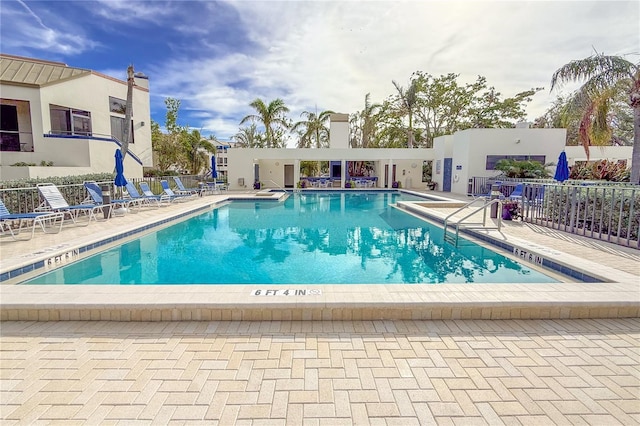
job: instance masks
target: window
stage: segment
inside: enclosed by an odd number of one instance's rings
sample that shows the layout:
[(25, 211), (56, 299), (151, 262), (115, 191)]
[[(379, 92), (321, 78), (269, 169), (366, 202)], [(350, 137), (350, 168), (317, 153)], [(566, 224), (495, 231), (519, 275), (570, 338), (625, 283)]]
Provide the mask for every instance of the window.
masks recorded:
[(109, 100), (109, 106), (110, 112), (115, 113), (122, 114), (126, 114), (126, 101), (118, 98), (112, 97), (110, 95)]
[(505, 159), (513, 160), (518, 161), (536, 161), (542, 164), (545, 164), (546, 156), (542, 155), (488, 155), (486, 158), (486, 170), (495, 170), (495, 167), (498, 161)]
[[(121, 142), (125, 141), (124, 140), (124, 127), (125, 119), (120, 117), (112, 116), (110, 117), (111, 125), (111, 135), (117, 139)], [(129, 143), (133, 144), (134, 142), (133, 119), (131, 122), (131, 127), (129, 137)]]
[(0, 107), (0, 143), (1, 151), (20, 151), (20, 140), (18, 128), (18, 119), (17, 106), (2, 104)]
[(54, 105), (50, 105), (51, 131), (52, 134), (77, 135), (91, 136), (92, 131), (91, 122), (91, 112)]

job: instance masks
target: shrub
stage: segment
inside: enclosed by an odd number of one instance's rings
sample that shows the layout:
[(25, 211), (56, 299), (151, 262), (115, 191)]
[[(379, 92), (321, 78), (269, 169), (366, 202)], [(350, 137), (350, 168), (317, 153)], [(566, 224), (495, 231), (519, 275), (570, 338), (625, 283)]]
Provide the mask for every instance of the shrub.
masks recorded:
[(626, 168), (626, 161), (619, 161), (615, 162), (604, 159), (599, 161), (591, 162), (580, 161), (575, 163), (570, 172), (570, 179), (593, 180), (603, 180), (617, 182), (628, 182), (630, 179), (630, 168)]
[(498, 160), (495, 169), (501, 171), (506, 177), (513, 178), (526, 178), (537, 179), (549, 177), (550, 174), (545, 165), (537, 161), (527, 160), (521, 161), (508, 159)]

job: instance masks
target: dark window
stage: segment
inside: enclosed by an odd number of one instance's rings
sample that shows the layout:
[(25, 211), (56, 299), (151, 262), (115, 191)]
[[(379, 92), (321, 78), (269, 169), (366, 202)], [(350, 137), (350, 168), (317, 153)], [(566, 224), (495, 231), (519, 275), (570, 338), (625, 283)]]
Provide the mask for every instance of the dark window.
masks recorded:
[[(124, 141), (124, 123), (126, 119), (114, 116), (110, 116), (111, 124), (111, 135), (117, 139), (122, 142)], [(131, 127), (129, 137), (129, 143), (133, 144), (134, 142), (133, 119), (131, 122)]]
[(79, 135), (90, 136), (92, 132), (91, 119), (91, 112), (54, 105), (50, 105), (51, 131), (52, 134), (74, 135)]
[(20, 151), (20, 139), (18, 129), (18, 120), (17, 107), (13, 105), (8, 105), (2, 104), (0, 107), (0, 151)]
[(524, 160), (535, 161), (545, 165), (546, 156), (542, 155), (488, 155), (486, 158), (486, 170), (495, 170), (495, 167), (498, 161), (505, 159), (513, 160), (518, 161), (526, 161)]
[(109, 100), (109, 104), (110, 112), (115, 113), (122, 114), (126, 114), (126, 101), (118, 98), (112, 97), (110, 95)]

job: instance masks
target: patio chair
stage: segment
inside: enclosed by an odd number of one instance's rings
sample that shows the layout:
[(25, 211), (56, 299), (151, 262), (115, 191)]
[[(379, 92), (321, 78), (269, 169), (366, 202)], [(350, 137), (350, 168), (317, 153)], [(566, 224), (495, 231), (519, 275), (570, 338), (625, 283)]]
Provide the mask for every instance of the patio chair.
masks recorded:
[(159, 196), (148, 197), (140, 194), (134, 184), (130, 182), (128, 182), (125, 187), (128, 197), (133, 200), (140, 200), (141, 206), (146, 205), (150, 206), (153, 201), (156, 207), (160, 207), (160, 201), (161, 197)]
[(529, 196), (525, 197), (526, 203), (533, 207), (541, 207), (544, 201), (545, 186), (535, 186), (530, 188), (532, 190), (527, 192)]
[(524, 184), (522, 183), (518, 183), (515, 188), (511, 193), (508, 198), (512, 200), (518, 201), (522, 200), (523, 196), (522, 192), (523, 190)]
[(154, 199), (158, 201), (160, 206), (163, 202), (169, 204), (173, 201), (171, 197), (164, 193), (162, 194), (154, 194), (151, 190), (148, 183), (143, 181), (144, 182), (139, 182), (139, 185), (144, 197), (148, 198), (148, 199), (152, 200)]
[(97, 221), (96, 211), (103, 212), (104, 205), (87, 204), (69, 205), (57, 186), (51, 183), (43, 183), (37, 185), (38, 190), (44, 201), (35, 211), (49, 211), (59, 213), (61, 212), (69, 216), (74, 224), (79, 224), (78, 220), (81, 214), (84, 214), (89, 218), (84, 226), (88, 225), (92, 219)]
[[(474, 194), (472, 195), (474, 199), (482, 198), (486, 200), (490, 200), (492, 196), (492, 189), (494, 185), (498, 185), (498, 189), (499, 191), (503, 183), (500, 181), (494, 181), (496, 182), (489, 183), (488, 190), (488, 192), (479, 194)], [(500, 192), (500, 196), (498, 197), (501, 199), (505, 199), (504, 195)]]
[(178, 189), (175, 191), (178, 195), (183, 194), (191, 195), (192, 194), (200, 194), (202, 190), (201, 188), (186, 188), (181, 180), (181, 178), (177, 176), (173, 176), (173, 179)]
[[(18, 240), (17, 236), (23, 228), (23, 225), (28, 225), (31, 221), (31, 235), (28, 239), (33, 238), (38, 224), (45, 233), (57, 233), (61, 231), (64, 220), (64, 213), (40, 212), (24, 213), (14, 214), (10, 213), (2, 200), (0, 200), (0, 231), (5, 234), (5, 228), (14, 240)], [(18, 222), (17, 230), (12, 226), (15, 222)], [(54, 232), (47, 232), (48, 227), (54, 229)], [(59, 221), (59, 226), (53, 226)]]
[(216, 180), (215, 185), (218, 190), (228, 190), (228, 185), (226, 182), (222, 181), (217, 181)]
[(197, 194), (177, 194), (170, 188), (167, 180), (161, 180), (161, 185), (163, 189), (165, 195), (169, 196), (171, 201), (185, 201)]
[[(98, 205), (103, 205), (104, 203), (102, 195), (102, 191), (96, 182), (87, 181), (83, 183), (89, 195), (89, 197), (83, 202), (92, 202)], [(136, 199), (132, 198), (125, 199), (111, 199), (110, 202), (113, 208), (109, 212), (109, 217), (111, 217), (113, 213), (114, 209), (119, 207), (128, 210), (132, 206), (138, 206), (138, 209), (140, 209), (142, 205), (143, 201), (141, 198)]]

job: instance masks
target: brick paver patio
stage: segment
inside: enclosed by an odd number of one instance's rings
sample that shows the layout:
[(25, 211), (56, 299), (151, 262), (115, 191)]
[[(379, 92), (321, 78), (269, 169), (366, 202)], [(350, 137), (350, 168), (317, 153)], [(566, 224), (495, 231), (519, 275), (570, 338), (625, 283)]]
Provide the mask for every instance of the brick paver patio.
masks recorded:
[(0, 407), (2, 424), (92, 424), (325, 425), (523, 424), (536, 425), (558, 424), (623, 425), (640, 424), (640, 319), (596, 319), (588, 320), (471, 321), (235, 322), (166, 322), (144, 323), (100, 322), (3, 322), (0, 343)]
[[(275, 321), (217, 321), (179, 321), (121, 322), (127, 318), (111, 316), (111, 321), (3, 321), (0, 325), (0, 424), (124, 425), (143, 424), (264, 425), (403, 425), (521, 425), (640, 425), (640, 318), (508, 320), (358, 321), (352, 321)], [(488, 285), (437, 292), (435, 287), (428, 289), (435, 299), (449, 305), (472, 293), (508, 306), (514, 292), (539, 291), (531, 307), (550, 298), (572, 302), (586, 296), (598, 314), (603, 300), (623, 300), (637, 307), (640, 293), (633, 280), (640, 275), (638, 251), (518, 222), (504, 227), (501, 235), (510, 240), (519, 239), (545, 247), (548, 254), (557, 251), (576, 254), (571, 261), (595, 270), (607, 271), (612, 280), (587, 286), (565, 283), (547, 287), (514, 285), (495, 289)], [(172, 293), (163, 285), (140, 294), (89, 286), (2, 286), (0, 292), (2, 317), (9, 320), (15, 312), (5, 309), (7, 302), (26, 307), (18, 312), (17, 319), (53, 320), (46, 310), (63, 303), (79, 311), (79, 319), (102, 319), (96, 309), (102, 303), (106, 309), (133, 302), (149, 307), (167, 300), (173, 303), (193, 300), (232, 306), (251, 303), (248, 290), (240, 289), (240, 294), (200, 289)], [(1, 244), (1, 270), (86, 242), (111, 236), (115, 225), (121, 230), (188, 210), (188, 204), (139, 213), (82, 228), (64, 229), (64, 244), (54, 235), (40, 235), (32, 240)], [(369, 299), (372, 309), (389, 299), (397, 309), (400, 292), (378, 286), (350, 296), (356, 304)], [(325, 287), (327, 302), (349, 300), (341, 288)], [(219, 196), (190, 202), (202, 206)], [(299, 305), (295, 308), (323, 307), (322, 303)], [(407, 293), (409, 298), (426, 296), (422, 293)], [(325, 319), (315, 314), (306, 319)]]

